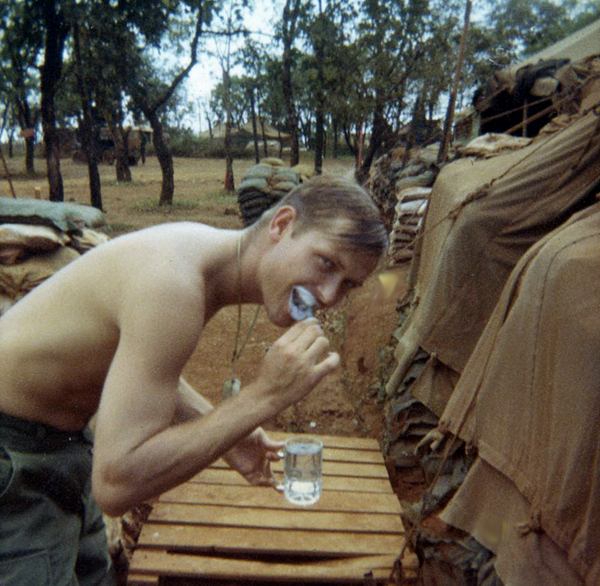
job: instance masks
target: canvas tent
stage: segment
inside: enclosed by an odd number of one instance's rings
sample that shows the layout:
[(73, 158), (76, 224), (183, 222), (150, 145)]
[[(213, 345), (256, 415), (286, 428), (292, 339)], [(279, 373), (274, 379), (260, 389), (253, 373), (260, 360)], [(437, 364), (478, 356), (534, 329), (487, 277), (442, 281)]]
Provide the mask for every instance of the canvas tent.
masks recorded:
[(567, 59), (571, 62), (579, 61), (593, 55), (600, 55), (600, 20), (598, 20), (547, 48), (525, 59), (518, 64), (510, 68), (510, 72), (514, 72), (523, 67), (529, 65), (535, 65), (541, 61), (555, 59)]
[[(413, 289), (414, 306), (401, 332), (396, 352), (397, 366), (388, 383), (388, 396), (395, 392), (420, 347), (436, 358), (429, 363), (429, 369), (437, 369), (444, 379), (449, 369), (455, 373), (462, 371), (492, 311), (508, 275), (524, 252), (541, 237), (562, 223), (575, 211), (591, 203), (600, 185), (600, 124), (596, 109), (600, 101), (600, 60), (596, 59), (583, 86), (578, 114), (558, 118), (538, 137), (523, 148), (481, 160), (465, 157), (444, 168), (434, 185), (424, 226), (424, 234), (413, 269), (417, 273)], [(431, 388), (435, 373), (424, 388), (417, 382), (412, 393), (440, 416), (451, 388), (441, 385), (443, 397), (436, 396), (441, 390)]]
[(461, 487), (442, 515), (442, 519), (469, 532), (496, 554), (495, 569), (505, 584), (599, 585), (600, 579), (600, 468), (597, 464), (600, 445), (600, 361), (600, 288), (600, 202), (581, 212), (530, 249), (514, 269), (487, 326), (451, 398), (440, 426), (477, 448), (478, 458)]
[(557, 106), (564, 108), (571, 100), (571, 89), (579, 68), (574, 65), (592, 57), (600, 55), (600, 19), (572, 35), (515, 65), (497, 72), (486, 88), (478, 91), (474, 104), (480, 118), (480, 132), (506, 132), (520, 136), (535, 136), (539, 131), (555, 114)]
[[(292, 135), (280, 131), (276, 128), (266, 123), (257, 123), (257, 134), (259, 140), (276, 141), (280, 143), (282, 147), (288, 145)], [(253, 128), (250, 121), (236, 128), (231, 128), (231, 136), (234, 143), (238, 143), (241, 146), (246, 146), (249, 142), (253, 140)], [(205, 131), (200, 134), (201, 138), (210, 139), (223, 140), (225, 136), (225, 124), (216, 126), (210, 131)]]
[[(451, 400), (458, 402), (463, 373), (514, 267), (529, 249), (576, 214), (593, 206), (600, 191), (600, 59), (594, 57), (564, 66), (565, 79), (573, 80), (570, 100), (557, 108), (559, 114), (533, 139), (522, 139), (522, 147), (490, 153), (475, 150), (443, 168), (433, 186), (421, 236), (417, 242), (411, 269), (411, 297), (395, 350), (395, 369), (387, 381), (388, 411), (388, 435), (385, 439), (386, 454), (396, 477), (408, 477), (407, 487), (421, 482), (425, 488), (438, 469), (442, 471), (417, 510), (415, 525), (421, 532), (420, 517), (440, 510), (463, 481), (469, 465), (463, 443), (456, 444), (441, 470), (439, 458), (416, 456), (412, 450), (437, 423)], [(484, 508), (494, 506), (484, 495), (502, 494), (497, 469), (483, 478), (477, 474), (492, 464), (480, 458), (470, 472), (461, 497), (452, 501), (457, 514), (447, 520), (475, 535), (488, 548), (496, 550), (467, 521), (475, 497), (481, 499), (482, 516), (474, 518), (486, 528)], [(500, 428), (511, 417), (512, 409), (527, 411), (528, 404), (510, 403), (514, 396), (509, 393), (503, 412), (475, 404), (477, 421), (498, 416)], [(465, 447), (477, 446), (478, 434), (469, 437), (457, 434), (468, 442)], [(563, 564), (564, 576), (577, 575), (578, 570)], [(509, 360), (501, 358), (501, 369), (514, 370)], [(511, 563), (513, 551), (504, 550), (504, 564)], [(459, 432), (451, 417), (445, 430)], [(500, 402), (505, 387), (493, 387)], [(502, 481), (514, 484), (514, 479), (502, 471)], [(519, 429), (508, 426), (518, 444)], [(545, 542), (533, 554), (545, 555)], [(494, 525), (498, 519), (493, 518), (491, 534), (499, 535)], [(507, 501), (517, 506), (517, 497), (512, 502), (507, 491)], [(535, 523), (530, 533), (539, 537)], [(563, 553), (551, 559), (565, 559)], [(570, 547), (564, 540), (559, 548)], [(509, 583), (530, 584), (526, 580)], [(576, 538), (586, 541), (585, 534)], [(519, 491), (519, 498), (528, 498)]]

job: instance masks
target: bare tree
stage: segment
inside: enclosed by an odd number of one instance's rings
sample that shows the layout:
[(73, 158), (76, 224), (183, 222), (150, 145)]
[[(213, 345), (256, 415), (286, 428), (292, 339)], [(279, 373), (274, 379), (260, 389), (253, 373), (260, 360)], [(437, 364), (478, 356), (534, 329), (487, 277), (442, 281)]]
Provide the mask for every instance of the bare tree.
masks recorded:
[(190, 47), (190, 55), (188, 64), (174, 77), (170, 83), (157, 93), (152, 91), (152, 77), (144, 74), (149, 72), (140, 67), (135, 76), (129, 76), (126, 81), (131, 96), (136, 107), (142, 112), (149, 122), (153, 131), (153, 144), (157, 158), (161, 167), (163, 177), (159, 205), (172, 205), (174, 192), (174, 170), (172, 153), (166, 141), (161, 116), (163, 109), (181, 83), (187, 76), (197, 62), (199, 40), (202, 34), (207, 10), (210, 2), (202, 2), (197, 10), (195, 28)]
[(64, 190), (60, 166), (60, 147), (58, 134), (56, 128), (55, 96), (62, 73), (63, 51), (69, 28), (64, 15), (59, 12), (56, 0), (42, 0), (41, 4), (42, 16), (45, 31), (44, 58), (41, 68), (41, 114), (49, 188), (49, 197), (51, 201), (64, 201)]
[(291, 143), (290, 166), (296, 166), (299, 162), (299, 152), (298, 119), (292, 83), (292, 70), (293, 66), (292, 47), (297, 35), (298, 27), (298, 21), (302, 5), (302, 0), (286, 0), (284, 7), (281, 28), (281, 33), (283, 44), (282, 69), (282, 88), (287, 114), (288, 130), (291, 136)]

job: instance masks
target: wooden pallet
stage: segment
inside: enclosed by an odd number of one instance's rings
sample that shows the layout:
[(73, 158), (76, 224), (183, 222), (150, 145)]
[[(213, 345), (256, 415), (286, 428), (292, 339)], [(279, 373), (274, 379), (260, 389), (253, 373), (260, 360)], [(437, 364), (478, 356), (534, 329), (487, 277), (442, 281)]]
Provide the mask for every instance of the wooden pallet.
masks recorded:
[[(218, 462), (188, 482), (164, 494), (154, 508), (142, 531), (129, 571), (128, 586), (186, 585), (267, 583), (272, 584), (339, 584), (386, 583), (404, 543), (400, 504), (391, 488), (379, 446), (375, 440), (328, 436), (318, 436), (324, 441), (323, 494), (316, 506), (304, 507), (289, 504), (282, 494), (268, 488), (251, 486), (222, 462)], [(416, 558), (410, 556), (401, 563), (408, 581), (416, 576)], [(276, 476), (282, 477), (282, 464), (274, 465)], [(271, 433), (277, 439), (285, 439), (289, 434)]]

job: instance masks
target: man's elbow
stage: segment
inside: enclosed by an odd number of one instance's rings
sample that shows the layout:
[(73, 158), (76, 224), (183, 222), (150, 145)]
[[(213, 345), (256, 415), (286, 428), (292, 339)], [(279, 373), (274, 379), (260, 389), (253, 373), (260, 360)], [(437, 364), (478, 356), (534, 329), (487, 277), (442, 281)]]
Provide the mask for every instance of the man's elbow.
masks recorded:
[(94, 497), (101, 510), (107, 515), (113, 517), (122, 516), (138, 504), (137, 500), (132, 497), (133, 492), (132, 488), (121, 483), (115, 483), (101, 477), (102, 475), (98, 473), (93, 475), (92, 482), (92, 488)]

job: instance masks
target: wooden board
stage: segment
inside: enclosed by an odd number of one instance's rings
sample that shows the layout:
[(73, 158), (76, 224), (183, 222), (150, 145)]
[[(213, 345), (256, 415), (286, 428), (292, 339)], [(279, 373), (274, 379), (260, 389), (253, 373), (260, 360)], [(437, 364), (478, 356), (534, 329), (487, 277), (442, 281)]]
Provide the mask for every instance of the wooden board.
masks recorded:
[[(307, 508), (287, 503), (282, 493), (270, 488), (249, 486), (243, 478), (220, 461), (188, 482), (166, 493), (161, 497), (144, 526), (130, 568), (127, 586), (143, 586), (163, 584), (197, 585), (243, 583), (258, 584), (363, 584), (365, 574), (369, 574), (371, 583), (385, 583), (404, 544), (400, 503), (391, 488), (379, 446), (375, 440), (332, 436), (319, 437), (324, 441), (323, 494), (318, 503)], [(407, 578), (416, 577), (416, 558), (410, 556), (402, 562)], [(281, 477), (281, 463), (274, 465), (276, 476)], [(275, 433), (275, 439), (284, 439), (290, 435)]]

